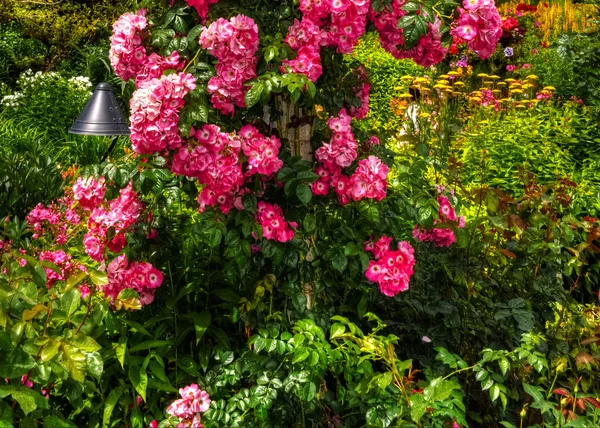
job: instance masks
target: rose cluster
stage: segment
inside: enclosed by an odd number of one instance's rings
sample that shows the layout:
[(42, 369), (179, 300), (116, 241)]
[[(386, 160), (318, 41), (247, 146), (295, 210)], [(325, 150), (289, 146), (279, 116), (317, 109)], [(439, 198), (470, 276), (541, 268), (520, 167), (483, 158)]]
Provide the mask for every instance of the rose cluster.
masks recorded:
[(315, 157), (327, 170), (333, 174), (340, 172), (342, 168), (349, 167), (357, 156), (357, 144), (350, 126), (352, 118), (345, 110), (342, 110), (337, 117), (330, 118), (327, 123), (332, 132), (332, 136), (329, 143), (324, 143), (321, 147), (316, 150)]
[(384, 295), (392, 297), (401, 292), (408, 290), (410, 279), (413, 274), (413, 267), (415, 263), (414, 255), (414, 251), (411, 245), (404, 241), (398, 242), (398, 249), (394, 251), (390, 249), (392, 238), (383, 235), (380, 240), (375, 242), (371, 239), (365, 243), (365, 251), (369, 251), (373, 253), (375, 260), (371, 260), (369, 265), (365, 274), (370, 281), (378, 283), (380, 290)]
[(266, 176), (270, 176), (279, 170), (283, 165), (283, 161), (278, 158), (279, 150), (281, 146), (281, 142), (277, 137), (273, 136), (266, 138), (252, 125), (246, 125), (240, 129), (239, 134), (242, 140), (241, 148), (244, 154), (248, 159), (248, 166), (246, 172), (247, 176), (258, 173)]
[(53, 286), (56, 281), (64, 281), (70, 274), (76, 270), (86, 271), (84, 266), (72, 261), (72, 256), (61, 250), (52, 251), (48, 250), (49, 251), (42, 251), (39, 256), (39, 260), (54, 263), (60, 272), (60, 273), (53, 269), (45, 268), (47, 278), (47, 282), (46, 284), (49, 290)]
[(149, 80), (143, 83), (134, 93), (130, 102), (131, 139), (134, 150), (140, 153), (148, 154), (170, 149), (180, 148), (182, 141), (178, 129), (179, 111), (184, 105), (183, 99), (187, 93), (193, 90), (196, 86), (195, 79), (191, 74), (183, 73), (174, 73)]
[[(456, 238), (453, 230), (448, 228), (441, 228), (423, 229), (416, 225), (413, 231), (413, 237), (418, 240), (424, 242), (433, 242), (435, 246), (442, 247), (449, 247), (455, 242)], [(440, 195), (437, 199), (439, 206), (439, 220), (434, 220), (434, 224), (444, 223), (448, 221), (459, 222), (458, 227), (464, 227), (465, 223), (464, 217), (458, 218), (453, 207), (447, 197)]]
[(320, 60), (320, 46), (327, 46), (336, 47), (338, 53), (350, 53), (360, 37), (366, 31), (367, 16), (369, 12), (370, 0), (301, 0), (299, 7), (303, 14), (302, 20), (294, 20), (293, 24), (289, 29), (285, 42), (298, 53), (294, 60), (284, 60), (282, 70), (288, 67), (295, 73), (300, 73), (305, 75), (313, 82), (319, 78), (322, 72), (322, 68)]
[(344, 176), (342, 169), (351, 165), (357, 156), (357, 144), (351, 129), (351, 117), (343, 109), (337, 117), (330, 118), (327, 123), (332, 132), (332, 137), (329, 143), (325, 143), (315, 153), (316, 159), (323, 164), (315, 170), (320, 178), (312, 184), (312, 190), (315, 195), (327, 195), (330, 187), (337, 193), (340, 203), (345, 204), (351, 199), (357, 201), (366, 198), (381, 200), (386, 196), (387, 183), (386, 179), (389, 172), (389, 167), (382, 163), (380, 159), (372, 155), (358, 162), (358, 167), (350, 177)]
[(451, 30), (451, 34), (458, 37), (467, 43), (467, 46), (473, 51), (482, 59), (486, 59), (495, 51), (496, 45), (502, 35), (502, 20), (495, 6), (494, 0), (463, 0), (463, 8), (459, 9), (460, 15), (456, 24)]
[(209, 409), (211, 401), (208, 393), (200, 389), (197, 384), (192, 384), (178, 390), (179, 391), (181, 398), (174, 401), (167, 409), (167, 413), (177, 418), (181, 421), (177, 426), (198, 428), (202, 427), (200, 414), (205, 412)]
[(243, 15), (237, 15), (228, 20), (220, 18), (211, 24), (208, 28), (204, 28), (200, 37), (200, 45), (219, 60), (215, 67), (216, 75), (209, 80), (207, 90), (212, 94), (211, 101), (214, 107), (224, 114), (233, 114), (235, 105), (242, 108), (246, 106), (244, 96), (250, 87), (244, 86), (245, 82), (256, 77), (256, 69), (257, 59), (255, 55), (259, 47), (258, 28), (253, 19)]
[(265, 239), (274, 240), (280, 242), (286, 242), (292, 239), (294, 235), (294, 230), (289, 226), (297, 227), (297, 224), (293, 222), (288, 223), (285, 221), (281, 207), (275, 204), (270, 204), (263, 201), (258, 201), (257, 220), (263, 230), (263, 236)]
[(142, 44), (145, 37), (144, 32), (148, 24), (145, 15), (145, 10), (140, 10), (135, 14), (128, 12), (121, 16), (113, 25), (113, 33), (110, 39), (111, 43), (109, 58), (112, 66), (116, 74), (124, 80), (128, 80), (138, 74), (144, 66), (147, 60), (146, 49)]
[[(120, 190), (119, 196), (105, 204), (99, 205), (94, 208), (88, 219), (87, 226), (88, 231), (84, 236), (83, 242), (86, 252), (92, 259), (100, 262), (104, 260), (104, 251), (105, 247), (115, 253), (119, 252), (126, 246), (125, 232), (137, 222), (143, 209), (143, 205), (134, 191), (130, 182), (128, 186)], [(113, 231), (112, 237), (109, 234), (109, 230)]]
[[(223, 213), (227, 214), (244, 191), (242, 187), (248, 177), (257, 174), (271, 176), (281, 168), (283, 163), (278, 157), (281, 141), (273, 136), (266, 138), (257, 129), (250, 125), (244, 126), (240, 131), (239, 135), (222, 132), (218, 126), (208, 124), (197, 130), (192, 130), (190, 135), (196, 139), (190, 139), (187, 144), (179, 149), (174, 155), (171, 170), (175, 173), (198, 179), (204, 186), (198, 198), (201, 213), (205, 210), (207, 206), (218, 206)], [(247, 167), (244, 174), (243, 164), (239, 157), (241, 150), (247, 159)], [(235, 204), (243, 210), (241, 204)]]
[(142, 9), (135, 14), (128, 12), (121, 16), (113, 25), (113, 33), (110, 39), (111, 43), (109, 58), (117, 76), (126, 81), (133, 77), (137, 78), (136, 83), (138, 87), (144, 82), (151, 79), (160, 77), (165, 70), (172, 69), (177, 70), (184, 66), (176, 50), (166, 59), (153, 52), (149, 57), (143, 44), (150, 32), (146, 30), (148, 25), (146, 17), (146, 11)]
[(33, 228), (33, 238), (36, 239), (45, 234), (50, 233), (57, 244), (62, 245), (66, 244), (68, 240), (68, 235), (69, 225), (74, 225), (80, 222), (80, 217), (75, 210), (71, 209), (72, 201), (67, 198), (61, 198), (56, 203), (52, 203), (47, 207), (40, 203), (30, 211), (26, 218), (28, 225)]
[(100, 287), (105, 296), (113, 303), (119, 294), (123, 289), (131, 289), (137, 292), (139, 296), (139, 300), (142, 305), (146, 305), (153, 302), (156, 289), (161, 286), (163, 279), (162, 273), (151, 264), (146, 262), (135, 262), (129, 263), (125, 255), (121, 254), (110, 262), (107, 270), (108, 284)]

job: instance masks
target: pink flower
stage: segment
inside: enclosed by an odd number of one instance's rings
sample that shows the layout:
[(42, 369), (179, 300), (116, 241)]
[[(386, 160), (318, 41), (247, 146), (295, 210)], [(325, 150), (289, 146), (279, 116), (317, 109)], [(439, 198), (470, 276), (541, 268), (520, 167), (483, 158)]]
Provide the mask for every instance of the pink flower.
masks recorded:
[(207, 392), (200, 390), (197, 384), (192, 384), (179, 390), (181, 398), (173, 402), (167, 409), (167, 413), (172, 416), (177, 417), (184, 426), (200, 427), (200, 413), (204, 413), (209, 409), (211, 400)]
[(81, 298), (84, 299), (88, 297), (89, 296), (91, 292), (87, 284), (82, 284), (79, 288), (79, 290), (81, 294)]
[(184, 105), (183, 99), (185, 95), (196, 87), (195, 79), (191, 74), (183, 73), (173, 73), (143, 82), (134, 93), (130, 101), (131, 140), (134, 151), (150, 154), (167, 149), (178, 149), (183, 143), (178, 131), (179, 111)]
[(463, 5), (466, 9), (459, 9), (460, 15), (450, 32), (454, 36), (466, 41), (468, 47), (478, 55), (482, 59), (488, 58), (495, 50), (497, 43), (502, 35), (502, 20), (496, 8), (493, 0), (464, 0)]
[(33, 383), (28, 377), (26, 374), (21, 377), (21, 384), (27, 387), (27, 388), (31, 388), (33, 387)]
[(110, 262), (107, 272), (109, 283), (101, 288), (104, 294), (113, 302), (121, 291), (126, 288), (132, 289), (138, 293), (140, 297), (140, 304), (145, 305), (152, 303), (156, 289), (162, 284), (163, 278), (162, 273), (149, 263), (145, 262), (133, 262), (129, 264), (125, 255), (122, 254)]
[(83, 243), (86, 253), (94, 260), (100, 262), (103, 260), (104, 250), (104, 245), (97, 236), (96, 236), (89, 233), (84, 235)]
[(211, 4), (215, 4), (219, 0), (186, 0), (187, 4), (195, 8), (202, 21), (204, 21), (205, 20), (208, 13), (210, 3)]
[(158, 422), (156, 420), (152, 420), (150, 424), (149, 423), (149, 428), (158, 428)]
[[(449, 228), (433, 228), (428, 230), (419, 228), (419, 226), (415, 226), (413, 230), (413, 237), (418, 240), (424, 242), (433, 242), (436, 247), (450, 247), (456, 240), (454, 231)], [(457, 218), (455, 211), (448, 199), (445, 196), (441, 195), (437, 198), (439, 205), (439, 220), (434, 220), (434, 224), (444, 223), (448, 221), (459, 222), (458, 227), (461, 228), (465, 227), (464, 217)]]
[(145, 36), (144, 31), (147, 26), (147, 22), (144, 10), (140, 10), (135, 14), (128, 12), (121, 16), (113, 25), (113, 33), (110, 39), (111, 43), (109, 58), (112, 66), (117, 76), (126, 81), (138, 74), (147, 62), (146, 50), (142, 43)]
[(251, 87), (243, 85), (245, 82), (256, 77), (256, 65), (258, 60), (255, 55), (259, 47), (258, 34), (258, 27), (252, 19), (243, 15), (237, 15), (228, 20), (220, 18), (212, 23), (209, 27), (204, 29), (199, 40), (201, 46), (218, 59), (218, 63), (215, 67), (217, 74), (208, 81), (208, 92), (212, 94), (211, 101), (214, 107), (224, 114), (233, 114), (235, 105), (242, 108), (246, 107), (244, 96)]
[[(79, 205), (86, 210), (93, 210), (98, 205), (102, 203), (104, 199), (106, 190), (105, 180), (103, 176), (96, 181), (94, 177), (90, 176), (86, 178), (78, 177), (77, 181), (72, 187), (74, 199), (79, 202)], [(77, 214), (72, 213), (71, 216), (72, 217)]]
[(365, 275), (370, 281), (378, 283), (381, 292), (390, 297), (408, 289), (410, 279), (413, 273), (414, 259), (414, 250), (407, 242), (403, 241), (398, 243), (398, 250), (394, 251), (389, 249), (391, 238), (384, 237), (375, 245), (379, 245), (379, 259), (371, 261)]
[(283, 217), (283, 213), (280, 207), (275, 204), (270, 204), (263, 201), (258, 201), (257, 220), (263, 230), (263, 236), (265, 239), (274, 240), (280, 242), (286, 242), (292, 239), (294, 235), (294, 231), (290, 227)]
[(510, 64), (506, 66), (506, 70), (510, 72), (513, 72), (516, 68), (516, 66), (511, 64)]

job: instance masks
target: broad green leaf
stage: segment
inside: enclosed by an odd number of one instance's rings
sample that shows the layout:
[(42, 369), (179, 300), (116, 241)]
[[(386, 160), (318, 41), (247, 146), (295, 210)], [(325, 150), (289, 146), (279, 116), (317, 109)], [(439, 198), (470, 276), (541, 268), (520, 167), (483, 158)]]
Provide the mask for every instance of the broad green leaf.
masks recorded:
[(72, 289), (67, 292), (61, 296), (60, 300), (62, 309), (67, 313), (67, 316), (69, 316), (79, 308), (81, 295), (78, 289)]
[(330, 339), (334, 339), (337, 337), (342, 336), (345, 332), (345, 326), (339, 323), (334, 323), (330, 328)]
[(309, 349), (304, 347), (300, 347), (295, 350), (294, 355), (292, 360), (292, 364), (295, 364), (303, 361), (307, 358), (308, 358), (310, 354)]
[(121, 365), (124, 370), (124, 365), (126, 352), (127, 348), (127, 343), (126, 339), (122, 338), (121, 338), (119, 343), (117, 346), (115, 351), (117, 359)]
[(86, 359), (87, 369), (90, 374), (92, 374), (99, 382), (101, 379), (104, 367), (104, 362), (101, 356), (98, 352), (91, 352), (86, 355)]
[(246, 108), (250, 108), (258, 102), (262, 93), (264, 89), (264, 82), (260, 81), (256, 81), (252, 86), (246, 93), (244, 97), (246, 106)]
[(43, 347), (40, 353), (40, 361), (45, 362), (49, 361), (56, 356), (59, 350), (60, 346), (60, 342), (51, 338)]
[(70, 340), (70, 344), (86, 352), (95, 352), (101, 350), (102, 348), (94, 339), (88, 336), (87, 336), (80, 333)]
[(148, 377), (146, 371), (142, 367), (138, 366), (130, 366), (128, 373), (129, 379), (140, 396), (146, 401), (146, 391), (148, 384)]
[(85, 382), (86, 364), (86, 358), (84, 354), (77, 348), (68, 344), (64, 344), (62, 348), (63, 350), (61, 361), (60, 361), (64, 367), (69, 373), (73, 379), (81, 383)]
[(108, 283), (108, 278), (106, 272), (101, 271), (97, 270), (90, 270), (90, 274), (89, 272), (91, 282), (96, 285), (99, 286), (107, 285)]
[(307, 184), (299, 184), (296, 188), (296, 194), (299, 200), (305, 205), (306, 205), (311, 201), (312, 197), (312, 192), (310, 188)]
[(210, 325), (211, 321), (211, 315), (209, 311), (205, 310), (200, 313), (195, 315), (194, 320), (194, 326), (196, 334), (196, 344), (198, 344), (202, 338), (206, 331)]
[(129, 348), (129, 352), (131, 353), (143, 350), (146, 350), (165, 346), (169, 346), (173, 345), (173, 342), (165, 340), (149, 340), (140, 343), (136, 345)]
[(111, 426), (110, 424), (110, 420), (115, 407), (123, 393), (121, 387), (112, 390), (109, 394), (105, 402), (105, 405), (103, 413), (103, 427), (107, 427)]
[(25, 415), (27, 415), (37, 409), (36, 401), (32, 394), (28, 393), (28, 391), (14, 391), (11, 395), (18, 403)]

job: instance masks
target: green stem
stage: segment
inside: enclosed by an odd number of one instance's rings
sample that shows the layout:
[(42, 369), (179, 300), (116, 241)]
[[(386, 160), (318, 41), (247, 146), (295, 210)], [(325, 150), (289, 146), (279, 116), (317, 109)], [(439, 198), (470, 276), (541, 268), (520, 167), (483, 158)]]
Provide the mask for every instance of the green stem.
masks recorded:
[(189, 67), (197, 58), (199, 54), (202, 50), (200, 47), (196, 52), (194, 56), (188, 63), (185, 67), (183, 71), (184, 72), (186, 72)]

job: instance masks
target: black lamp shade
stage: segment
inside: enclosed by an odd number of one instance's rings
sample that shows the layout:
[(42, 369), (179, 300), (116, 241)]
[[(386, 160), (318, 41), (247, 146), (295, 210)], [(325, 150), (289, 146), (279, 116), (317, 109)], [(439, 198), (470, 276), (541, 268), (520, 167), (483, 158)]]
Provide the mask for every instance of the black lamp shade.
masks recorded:
[(115, 96), (109, 83), (100, 83), (97, 86), (90, 99), (79, 116), (74, 122), (69, 132), (75, 134), (99, 136), (110, 136), (129, 135), (130, 132), (128, 124), (119, 107)]

